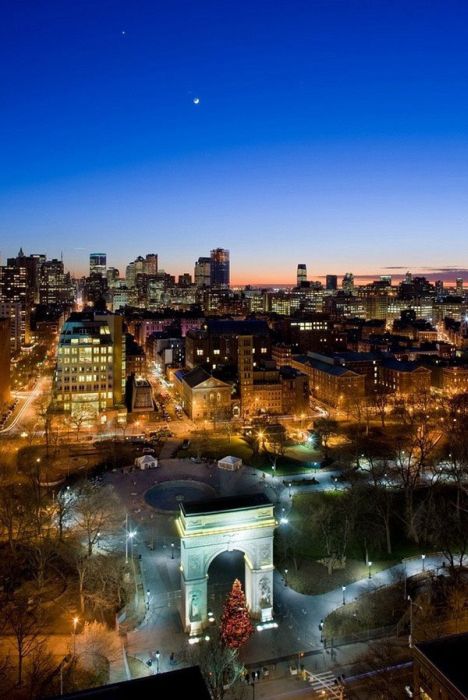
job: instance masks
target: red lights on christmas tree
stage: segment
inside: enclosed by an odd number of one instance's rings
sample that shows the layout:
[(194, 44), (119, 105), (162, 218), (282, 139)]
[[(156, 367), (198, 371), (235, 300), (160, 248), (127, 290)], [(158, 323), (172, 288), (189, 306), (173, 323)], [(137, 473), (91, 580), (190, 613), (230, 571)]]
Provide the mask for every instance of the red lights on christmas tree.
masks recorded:
[(224, 646), (235, 649), (239, 648), (246, 643), (254, 631), (246, 605), (245, 596), (240, 582), (237, 578), (233, 584), (232, 589), (228, 596), (224, 605), (223, 613), (221, 619), (221, 626), (220, 630), (222, 642)]

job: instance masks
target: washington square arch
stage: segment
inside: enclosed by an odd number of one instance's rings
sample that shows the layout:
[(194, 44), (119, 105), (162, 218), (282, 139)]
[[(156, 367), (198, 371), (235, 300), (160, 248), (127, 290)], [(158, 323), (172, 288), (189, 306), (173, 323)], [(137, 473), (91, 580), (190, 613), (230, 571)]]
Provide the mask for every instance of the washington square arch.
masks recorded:
[(273, 536), (275, 525), (273, 505), (265, 495), (258, 494), (219, 498), (210, 501), (180, 504), (180, 518), (177, 522), (181, 543), (182, 615), (185, 631), (192, 636), (201, 634), (208, 622), (207, 594), (209, 565), (223, 551), (239, 550), (244, 553), (246, 602), (251, 616), (265, 622), (272, 619), (273, 603)]

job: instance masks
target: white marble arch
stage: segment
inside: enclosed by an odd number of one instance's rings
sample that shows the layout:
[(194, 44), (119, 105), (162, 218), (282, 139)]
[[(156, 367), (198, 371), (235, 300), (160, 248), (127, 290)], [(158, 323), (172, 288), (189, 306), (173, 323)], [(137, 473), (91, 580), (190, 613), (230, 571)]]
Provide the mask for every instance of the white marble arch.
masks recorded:
[(181, 542), (181, 560), (182, 618), (185, 631), (192, 636), (200, 635), (208, 623), (207, 591), (208, 585), (208, 570), (211, 563), (223, 551), (239, 550), (244, 553), (246, 602), (252, 617), (264, 621), (272, 619), (273, 599), (273, 534), (276, 523), (274, 518), (273, 505), (263, 493), (253, 495), (219, 498), (208, 502), (181, 504), (177, 525)]

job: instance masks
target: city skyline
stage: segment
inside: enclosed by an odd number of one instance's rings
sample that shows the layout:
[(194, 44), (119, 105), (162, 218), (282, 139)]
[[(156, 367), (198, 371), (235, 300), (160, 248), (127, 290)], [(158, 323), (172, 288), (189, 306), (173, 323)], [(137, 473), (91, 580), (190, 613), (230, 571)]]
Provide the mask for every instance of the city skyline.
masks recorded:
[(194, 259), (215, 245), (234, 250), (232, 284), (290, 284), (297, 261), (305, 260), (313, 278), (352, 270), (356, 276), (385, 273), (384, 266), (468, 268), (464, 244), (466, 235), (467, 129), (466, 51), (468, 9), (464, 3), (382, 2), (376, 9), (361, 2), (294, 2), (287, 10), (263, 2), (235, 10), (208, 1), (203, 12), (185, 2), (162, 8), (147, 1), (132, 9), (122, 2), (86, 3), (63, 10), (57, 1), (40, 8), (29, 3), (26, 18), (19, 7), (9, 6), (0, 32), (2, 64), (11, 66), (4, 80), (4, 100), (0, 121), (4, 138), (0, 197), (2, 258), (15, 254), (20, 244), (29, 251), (42, 249), (52, 258), (63, 252), (68, 268), (77, 274), (86, 271), (86, 255), (95, 248), (120, 250), (113, 263), (120, 268), (140, 250), (158, 250), (162, 267), (177, 274), (192, 270)]
[[(440, 280), (450, 285), (455, 285), (457, 278), (468, 279), (468, 268), (458, 267), (453, 266), (444, 268), (427, 267), (413, 267), (401, 265), (389, 266), (384, 266), (366, 274), (354, 274), (353, 270), (337, 271), (333, 268), (317, 275), (307, 264), (307, 281), (325, 281), (327, 274), (337, 275), (339, 284), (344, 276), (350, 272), (354, 275), (355, 284), (362, 285), (389, 274), (393, 283), (397, 283), (404, 279), (407, 272), (415, 276), (421, 276), (432, 282)], [(89, 252), (81, 251), (80, 268), (73, 268), (67, 264), (67, 259), (63, 260), (65, 270), (69, 271), (75, 279), (89, 275), (90, 255), (104, 255), (107, 259), (107, 266), (118, 270), (120, 274), (120, 279), (125, 279), (126, 268), (132, 259), (122, 260), (119, 264), (112, 252)], [(294, 287), (296, 283), (296, 267), (285, 270), (285, 277), (281, 281), (265, 279), (251, 280), (234, 267), (234, 274), (231, 281), (230, 287), (254, 286), (281, 287)], [(174, 270), (159, 263), (159, 269), (176, 277), (188, 273), (193, 277), (196, 260), (194, 260), (192, 268), (183, 270), (182, 268)], [(18, 253), (17, 248), (6, 255), (0, 254), (0, 265), (5, 264), (8, 258), (15, 258)], [(47, 258), (58, 260), (62, 258), (63, 250), (57, 255), (46, 253)], [(35, 254), (44, 254), (44, 250), (36, 251), (24, 251), (26, 255)], [(133, 259), (147, 252), (140, 251), (133, 254)], [(22, 251), (23, 246), (19, 246)]]

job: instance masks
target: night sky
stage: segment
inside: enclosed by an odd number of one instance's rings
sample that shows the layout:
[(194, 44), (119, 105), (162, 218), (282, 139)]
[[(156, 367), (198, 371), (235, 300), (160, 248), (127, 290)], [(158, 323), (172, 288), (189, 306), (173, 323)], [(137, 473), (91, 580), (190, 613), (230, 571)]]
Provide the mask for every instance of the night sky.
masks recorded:
[(0, 248), (3, 259), (23, 246), (26, 253), (43, 252), (55, 257), (63, 251), (66, 266), (78, 274), (86, 271), (89, 251), (108, 252), (108, 263), (121, 268), (140, 253), (159, 252), (161, 267), (172, 273), (193, 272), (193, 260), (217, 246), (230, 248), (233, 282), (293, 282), (297, 263), (306, 262), (312, 279), (327, 273), (380, 274), (398, 269), (429, 270), (453, 280), (451, 268), (468, 269), (468, 3), (464, 0), (290, 0), (286, 1), (182, 0), (7, 0), (2, 6), (0, 30)]

